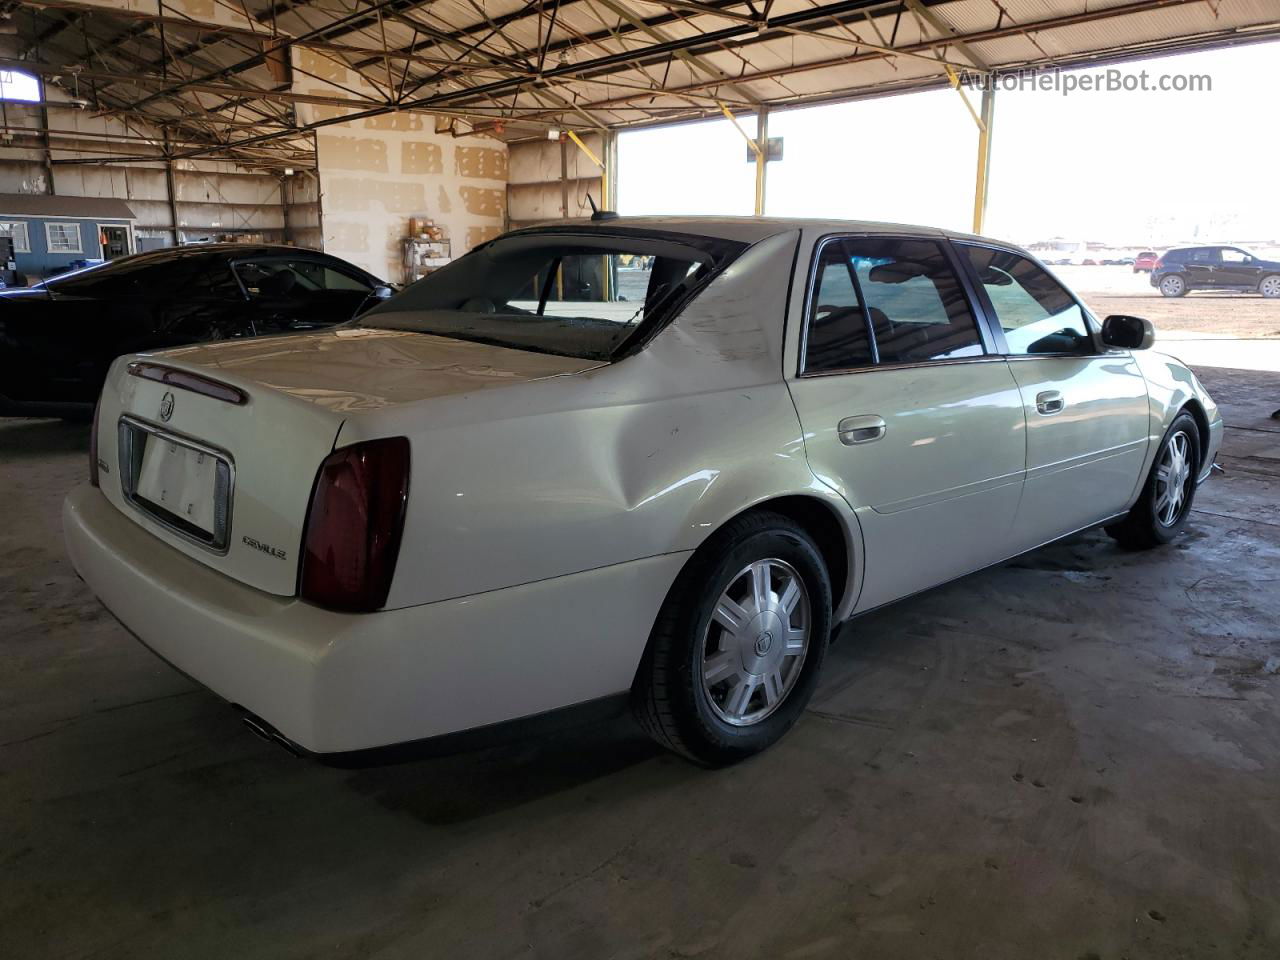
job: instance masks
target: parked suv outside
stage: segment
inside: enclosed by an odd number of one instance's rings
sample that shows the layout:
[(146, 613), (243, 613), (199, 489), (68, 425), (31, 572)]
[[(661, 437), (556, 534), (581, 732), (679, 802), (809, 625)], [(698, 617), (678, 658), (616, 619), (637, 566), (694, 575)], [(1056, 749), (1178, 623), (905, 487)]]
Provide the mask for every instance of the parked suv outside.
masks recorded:
[(1229, 290), (1259, 293), (1266, 298), (1280, 298), (1280, 262), (1265, 260), (1241, 248), (1229, 246), (1203, 246), (1170, 250), (1157, 261), (1151, 273), (1150, 284), (1167, 297), (1180, 297), (1193, 290)]

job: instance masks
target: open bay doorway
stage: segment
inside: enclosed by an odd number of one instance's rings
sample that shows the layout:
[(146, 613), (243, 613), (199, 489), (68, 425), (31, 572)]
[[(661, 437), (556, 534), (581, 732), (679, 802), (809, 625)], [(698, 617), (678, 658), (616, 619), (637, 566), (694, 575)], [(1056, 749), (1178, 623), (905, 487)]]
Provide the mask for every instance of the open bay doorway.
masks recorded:
[(119, 225), (101, 225), (99, 229), (103, 258), (108, 260), (127, 255), (130, 251), (129, 244), (128, 227)]

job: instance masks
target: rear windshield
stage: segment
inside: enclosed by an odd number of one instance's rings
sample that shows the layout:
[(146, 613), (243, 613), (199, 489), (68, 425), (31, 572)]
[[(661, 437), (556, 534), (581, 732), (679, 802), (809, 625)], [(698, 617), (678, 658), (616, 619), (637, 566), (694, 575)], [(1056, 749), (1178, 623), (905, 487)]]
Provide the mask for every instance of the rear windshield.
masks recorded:
[(745, 244), (709, 238), (630, 231), (616, 234), (539, 231), (502, 237), (431, 274), (362, 316), (357, 323), (364, 327), (405, 330), (586, 359), (611, 360), (669, 320), (687, 301), (745, 248)]
[(172, 250), (166, 249), (127, 256), (86, 266), (67, 272), (32, 285), (36, 288), (48, 289), (64, 295), (91, 296), (107, 292), (138, 280), (150, 279), (155, 268), (164, 263), (183, 262), (181, 258), (175, 257)]

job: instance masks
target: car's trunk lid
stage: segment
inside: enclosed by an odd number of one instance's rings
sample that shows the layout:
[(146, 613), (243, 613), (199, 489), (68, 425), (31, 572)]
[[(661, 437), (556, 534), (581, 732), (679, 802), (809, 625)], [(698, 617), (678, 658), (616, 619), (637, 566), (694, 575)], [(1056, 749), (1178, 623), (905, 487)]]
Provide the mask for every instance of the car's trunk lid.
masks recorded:
[(359, 412), (587, 370), (601, 365), (599, 361), (571, 358), (407, 331), (347, 326), (310, 334), (201, 345), (167, 351), (165, 356), (185, 364), (197, 364), (222, 374), (268, 386), (293, 398), (340, 413)]
[(100, 484), (105, 494), (135, 521), (178, 550), (224, 574), (268, 592), (287, 596), (296, 593), (299, 556), (311, 492), (319, 465), (333, 449), (344, 420), (388, 407), (583, 371), (598, 363), (404, 332), (346, 328), (312, 334), (218, 343), (120, 359), (113, 367), (99, 406)]

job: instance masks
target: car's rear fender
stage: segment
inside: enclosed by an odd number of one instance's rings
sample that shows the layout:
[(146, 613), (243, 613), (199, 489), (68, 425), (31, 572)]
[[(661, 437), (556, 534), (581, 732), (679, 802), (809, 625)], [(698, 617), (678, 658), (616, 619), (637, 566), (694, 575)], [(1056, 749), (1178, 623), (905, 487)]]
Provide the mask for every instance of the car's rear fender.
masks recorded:
[[(388, 606), (398, 607), (469, 595), (643, 558), (696, 549), (713, 531), (742, 510), (780, 496), (816, 496), (851, 519), (847, 505), (813, 476), (805, 457), (800, 424), (780, 372), (787, 281), (795, 254), (794, 231), (754, 245), (642, 351), (617, 363), (573, 374), (350, 415), (342, 426), (338, 446), (382, 436), (409, 436), (413, 467), (406, 528)], [(859, 541), (849, 526), (845, 538)]]

